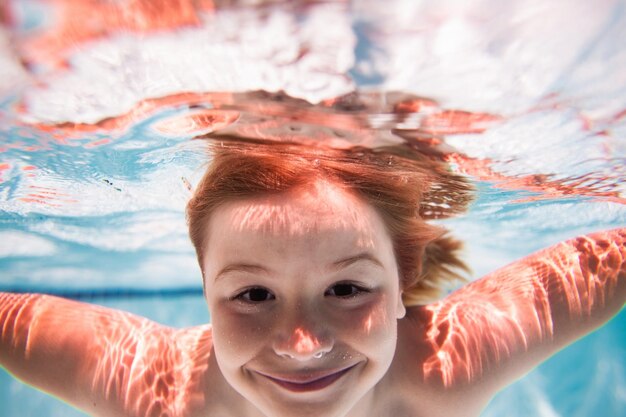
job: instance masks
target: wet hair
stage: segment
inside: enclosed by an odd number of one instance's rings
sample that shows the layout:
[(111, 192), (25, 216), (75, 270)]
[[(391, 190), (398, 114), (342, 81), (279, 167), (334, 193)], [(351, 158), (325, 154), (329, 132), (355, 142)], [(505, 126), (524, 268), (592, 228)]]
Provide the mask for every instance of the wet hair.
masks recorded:
[(461, 243), (450, 236), (442, 227), (427, 223), (426, 220), (444, 218), (463, 212), (471, 201), (472, 188), (465, 178), (451, 172), (446, 164), (405, 145), (398, 145), (375, 148), (355, 147), (341, 149), (271, 141), (255, 140), (244, 141), (238, 137), (213, 135), (209, 146), (210, 164), (187, 206), (187, 218), (190, 236), (202, 269), (210, 217), (217, 207), (228, 202), (265, 195), (283, 193), (322, 179), (351, 191), (375, 208), (382, 218), (392, 241), (401, 282), (404, 302), (406, 306), (423, 304), (440, 296), (450, 283), (460, 280), (468, 269), (459, 257)]

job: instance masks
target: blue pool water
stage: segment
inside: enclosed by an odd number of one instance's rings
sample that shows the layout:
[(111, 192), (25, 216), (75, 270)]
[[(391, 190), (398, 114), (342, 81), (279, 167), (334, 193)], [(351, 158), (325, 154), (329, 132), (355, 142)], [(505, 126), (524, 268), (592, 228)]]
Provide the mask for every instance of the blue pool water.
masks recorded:
[[(352, 141), (370, 145), (395, 137), (392, 131), (428, 132), (456, 150), (450, 168), (468, 176), (477, 186), (477, 200), (466, 215), (440, 221), (466, 243), (465, 257), (476, 278), (544, 247), (582, 233), (626, 226), (626, 1), (467, 1), (314, 2), (301, 7), (285, 4), (227, 6), (218, 2), (195, 2), (195, 15), (174, 8), (149, 14), (139, 6), (126, 12), (101, 11), (104, 31), (81, 27), (80, 11), (115, 2), (16, 0), (0, 9), (4, 25), (0, 33), (0, 290), (47, 292), (123, 309), (175, 327), (209, 322), (193, 248), (187, 238), (183, 209), (204, 166), (206, 143), (192, 137), (221, 127), (209, 111), (220, 109), (245, 114), (250, 125), (265, 129), (259, 119), (272, 112), (284, 123), (300, 123), (290, 108), (245, 92), (260, 90), (280, 92), (320, 107), (327, 100), (358, 90), (373, 97), (358, 117), (382, 135), (373, 139), (359, 129), (346, 127), (353, 119), (307, 118), (305, 130), (326, 141), (324, 126), (340, 127)], [(626, 314), (624, 310), (608, 324), (566, 348), (496, 396), (481, 417), (626, 416)], [(0, 415), (10, 417), (84, 415), (64, 404), (0, 372)], [(389, 91), (428, 99), (426, 108), (401, 121), (395, 120), (386, 103), (395, 100)], [(62, 18), (64, 4), (74, 8), (74, 18)], [(425, 129), (429, 115), (443, 115)]]

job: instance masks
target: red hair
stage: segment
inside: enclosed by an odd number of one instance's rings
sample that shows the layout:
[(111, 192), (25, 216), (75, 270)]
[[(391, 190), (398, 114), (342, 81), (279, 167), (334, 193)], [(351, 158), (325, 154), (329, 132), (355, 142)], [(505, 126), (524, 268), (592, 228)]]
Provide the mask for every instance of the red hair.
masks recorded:
[(382, 218), (393, 243), (406, 305), (420, 304), (440, 295), (445, 284), (462, 278), (460, 273), (468, 269), (458, 256), (461, 243), (447, 235), (443, 228), (429, 224), (424, 220), (448, 217), (464, 211), (471, 200), (471, 186), (464, 178), (449, 171), (446, 164), (428, 157), (406, 145), (374, 148), (354, 147), (347, 149), (339, 149), (272, 141), (254, 140), (245, 141), (240, 138), (213, 134), (210, 148), (211, 162), (187, 206), (189, 234), (201, 266), (208, 232), (208, 221), (215, 209), (226, 202), (264, 195), (282, 193), (322, 178), (350, 190), (376, 209)]

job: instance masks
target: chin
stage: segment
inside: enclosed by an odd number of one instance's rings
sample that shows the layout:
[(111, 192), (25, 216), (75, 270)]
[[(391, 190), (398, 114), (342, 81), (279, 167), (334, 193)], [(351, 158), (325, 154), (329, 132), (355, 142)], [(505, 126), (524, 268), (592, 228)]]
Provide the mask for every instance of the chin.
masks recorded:
[[(267, 417), (344, 417), (352, 409), (351, 405), (347, 405), (344, 401), (335, 402), (328, 401), (330, 402), (315, 403), (313, 404), (304, 402), (300, 402), (296, 404), (283, 403), (281, 404), (272, 404), (266, 410), (262, 410)], [(336, 404), (333, 407), (333, 402)]]

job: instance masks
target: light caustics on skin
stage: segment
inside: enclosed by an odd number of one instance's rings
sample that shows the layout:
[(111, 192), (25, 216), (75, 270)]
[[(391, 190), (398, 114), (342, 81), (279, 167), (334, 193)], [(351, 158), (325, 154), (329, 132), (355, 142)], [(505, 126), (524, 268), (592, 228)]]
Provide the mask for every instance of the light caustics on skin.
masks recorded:
[(294, 331), (290, 344), (298, 354), (305, 354), (313, 352), (317, 350), (321, 345), (317, 338), (305, 329), (302, 327), (297, 327)]
[(366, 317), (361, 324), (362, 331), (367, 335), (378, 329), (386, 327), (390, 325), (387, 318), (388, 317), (386, 309), (386, 297), (384, 294), (381, 299), (370, 313)]
[(373, 315), (369, 315), (363, 323), (363, 329), (365, 333), (369, 334), (371, 330), (373, 322)]
[(555, 342), (560, 332), (569, 326), (585, 326), (596, 310), (604, 311), (609, 304), (619, 302), (615, 295), (626, 291), (626, 228), (614, 231), (595, 234), (565, 242), (497, 271), (453, 294), (443, 301), (426, 307), (431, 318), (426, 335), (432, 354), (423, 364), (424, 377), (428, 380), (437, 380), (448, 387), (462, 383), (469, 383), (479, 378), (492, 367), (544, 342)]
[[(249, 203), (241, 202), (232, 212), (231, 224), (235, 225), (240, 230), (249, 230), (260, 231), (270, 234), (280, 234), (284, 233), (288, 236), (299, 236), (308, 235), (326, 230), (344, 230), (356, 228), (359, 238), (355, 246), (361, 248), (372, 248), (373, 242), (371, 235), (368, 231), (371, 226), (370, 222), (356, 206), (348, 206), (345, 202), (345, 193), (335, 185), (321, 179), (314, 182), (313, 187), (292, 191), (296, 193), (297, 201), (304, 206), (315, 207), (317, 211), (313, 217), (311, 211), (295, 210), (290, 205), (283, 202), (276, 202), (273, 198), (255, 200)], [(344, 212), (339, 216), (333, 216), (333, 208), (339, 205), (344, 206)], [(311, 221), (312, 217), (317, 220)], [(357, 198), (353, 196), (349, 198)]]
[[(1, 293), (0, 298), (2, 308), (0, 311), (0, 323), (2, 323), (0, 339), (3, 348), (8, 347), (9, 351), (0, 351), (4, 355), (9, 355), (17, 351), (23, 351), (26, 358), (29, 359), (29, 352), (31, 327), (30, 322), (35, 310), (37, 298), (35, 295), (19, 295), (7, 293)], [(15, 301), (19, 299), (19, 303)]]
[[(299, 354), (306, 354), (317, 351), (322, 345), (315, 335), (312, 334), (303, 327), (296, 327), (289, 341), (289, 345)], [(384, 307), (385, 303), (383, 299), (375, 308), (375, 310), (368, 314), (362, 323), (362, 329), (365, 334), (369, 335), (373, 329), (386, 326), (387, 324), (386, 316), (386, 311)]]
[(197, 402), (203, 404), (203, 398), (189, 398), (188, 392), (199, 394), (203, 391), (190, 386), (199, 385), (206, 370), (210, 353), (211, 342), (207, 327), (203, 327), (179, 331), (161, 326), (146, 320), (138, 321), (134, 316), (118, 317), (122, 324), (102, 323), (103, 329), (101, 340), (103, 351), (96, 363), (92, 388), (93, 392), (103, 392), (106, 400), (123, 404), (123, 412), (135, 416), (172, 416), (182, 414)]
[[(37, 380), (39, 374), (64, 375), (74, 382), (76, 392), (89, 391), (89, 404), (80, 404), (86, 412), (109, 415), (120, 415), (141, 417), (182, 415), (204, 405), (202, 386), (212, 344), (209, 326), (203, 326), (182, 330), (171, 329), (126, 313), (47, 296), (1, 293), (0, 298), (1, 347), (0, 358), (9, 371), (33, 376), (34, 380), (26, 379), (26, 383), (33, 383), (55, 396), (59, 381), (53, 380)], [(69, 359), (63, 353), (67, 350), (79, 352), (89, 346), (90, 355)], [(73, 328), (74, 332), (56, 332), (54, 328)], [(53, 359), (57, 353), (62, 360)]]

